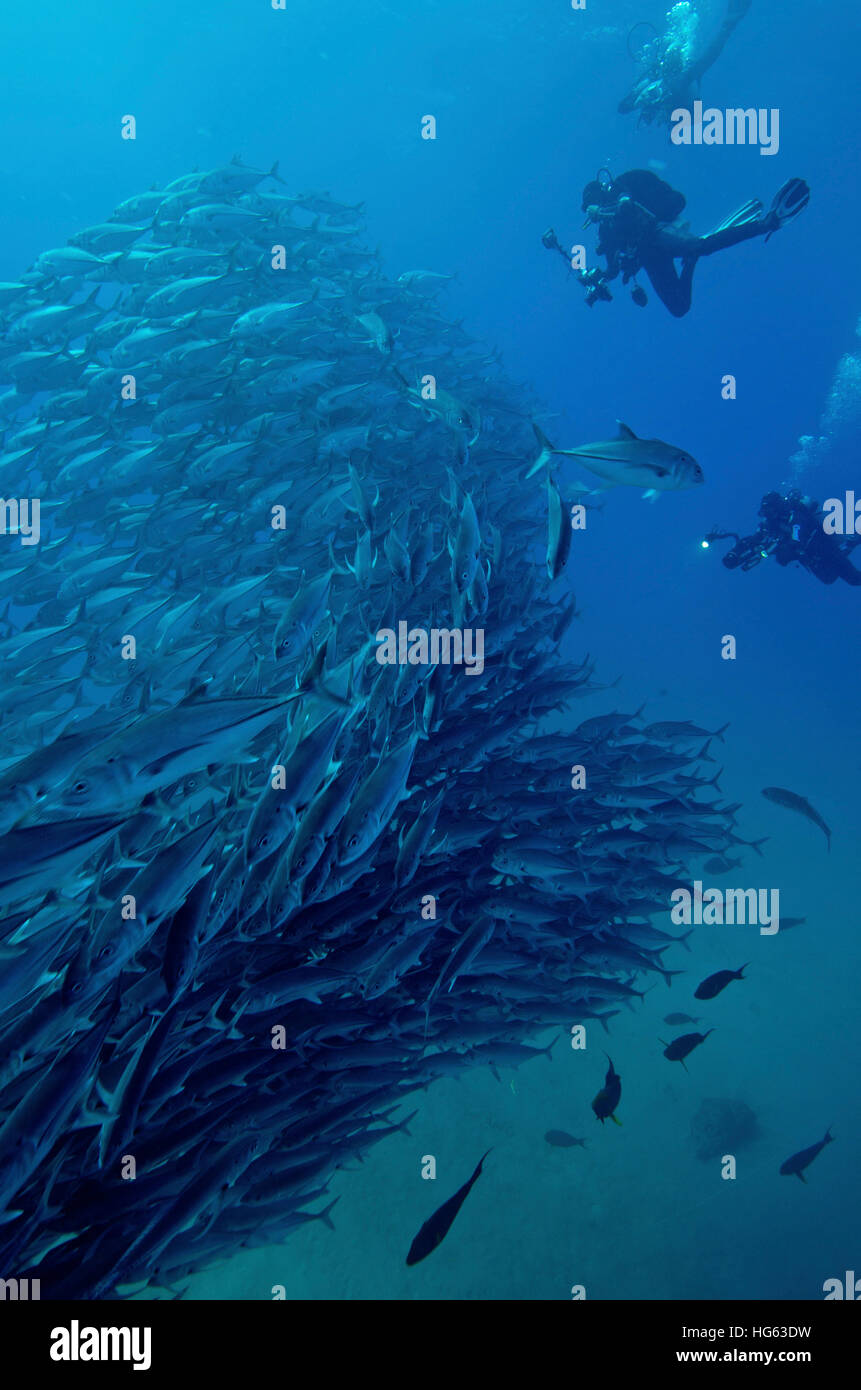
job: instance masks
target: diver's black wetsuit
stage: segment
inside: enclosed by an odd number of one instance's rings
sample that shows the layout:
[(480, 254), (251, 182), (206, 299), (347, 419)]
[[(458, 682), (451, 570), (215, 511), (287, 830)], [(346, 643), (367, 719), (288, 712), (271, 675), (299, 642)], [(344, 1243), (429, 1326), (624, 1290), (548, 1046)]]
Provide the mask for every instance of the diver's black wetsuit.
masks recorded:
[[(587, 209), (592, 220), (599, 222), (601, 229), (596, 251), (607, 258), (606, 280), (611, 280), (621, 273), (625, 283), (642, 269), (648, 277), (656, 293), (673, 316), (682, 318), (691, 308), (693, 274), (698, 260), (744, 241), (772, 233), (781, 225), (772, 212), (762, 215), (756, 204), (750, 203), (746, 220), (732, 223), (704, 236), (695, 236), (671, 222), (662, 221), (654, 211), (654, 186), (646, 181), (649, 177), (659, 184), (663, 183), (648, 171), (634, 170), (620, 177), (611, 188), (616, 201), (604, 206), (590, 205)], [(637, 191), (649, 200), (649, 207), (636, 199)], [(675, 260), (682, 261), (681, 271), (676, 269)]]
[(795, 490), (785, 495), (774, 492), (766, 495), (763, 499), (758, 513), (761, 519), (758, 529), (753, 535), (741, 538), (733, 533), (714, 531), (707, 537), (709, 541), (731, 538), (736, 542), (721, 560), (727, 568), (749, 569), (770, 555), (783, 567), (796, 561), (823, 583), (829, 585), (841, 579), (851, 586), (861, 586), (861, 573), (849, 558), (852, 549), (861, 542), (861, 536), (840, 537), (825, 532), (822, 525), (824, 514), (818, 506)]
[[(768, 237), (799, 215), (809, 203), (810, 188), (802, 178), (792, 177), (778, 190), (767, 213), (758, 199), (750, 201), (705, 236), (695, 236), (677, 221), (686, 204), (684, 196), (650, 170), (630, 170), (614, 180), (605, 169), (584, 188), (581, 207), (587, 215), (586, 226), (594, 222), (600, 225), (597, 253), (606, 258), (606, 268), (577, 269), (579, 281), (587, 289), (586, 302), (590, 306), (599, 300), (613, 299), (607, 284), (621, 274), (625, 285), (642, 270), (647, 274), (656, 293), (673, 316), (682, 317), (690, 310), (693, 274), (699, 259), (758, 236)], [(551, 227), (542, 235), (542, 244), (573, 264)], [(631, 298), (640, 306), (647, 304), (646, 292), (636, 282)], [(607, 173), (608, 182), (601, 182), (601, 175)], [(681, 271), (676, 269), (675, 261), (681, 261)]]

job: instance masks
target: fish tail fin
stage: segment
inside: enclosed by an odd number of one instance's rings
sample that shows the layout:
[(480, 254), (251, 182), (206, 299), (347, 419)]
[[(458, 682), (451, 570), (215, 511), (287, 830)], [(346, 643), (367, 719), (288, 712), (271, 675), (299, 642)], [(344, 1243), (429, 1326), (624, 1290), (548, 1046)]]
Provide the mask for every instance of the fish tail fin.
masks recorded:
[(715, 732), (714, 737), (717, 737), (724, 741), (723, 736), (725, 732), (730, 726), (730, 721), (728, 721)]
[(532, 427), (539, 446), (539, 453), (526, 474), (527, 480), (547, 464), (554, 451), (554, 447), (538, 425), (533, 420)]
[(823, 1145), (829, 1142), (833, 1142), (834, 1137), (831, 1133), (831, 1127), (833, 1126), (829, 1125), (826, 1131), (825, 1136), (823, 1140)]
[(609, 1037), (608, 1019), (615, 1016), (619, 1013), (619, 1010), (615, 1010), (608, 1014), (600, 1016), (600, 1022), (605, 1032)]
[(769, 837), (763, 837), (756, 841), (749, 842), (749, 847), (754, 848), (757, 854), (761, 857), (763, 857), (762, 852), (759, 846), (767, 842)]
[(326, 1207), (320, 1212), (315, 1214), (313, 1219), (322, 1220), (327, 1227), (334, 1232), (336, 1228), (329, 1214), (340, 1199), (339, 1195)]
[(342, 708), (353, 708), (351, 701), (347, 700), (328, 688), (323, 682), (322, 677), (325, 661), (328, 642), (327, 638), (312, 658), (298, 683), (294, 698), (311, 695)]
[(689, 931), (676, 938), (676, 941), (684, 946), (686, 950), (690, 953), (691, 948), (687, 943), (688, 938), (693, 934), (693, 927)]
[(750, 962), (748, 962), (743, 964), (736, 973), (736, 977), (739, 979), (746, 979), (742, 972), (749, 966)]
[(559, 1040), (562, 1035), (558, 1034), (546, 1048), (540, 1050), (548, 1057), (548, 1061), (552, 1061), (552, 1049)]

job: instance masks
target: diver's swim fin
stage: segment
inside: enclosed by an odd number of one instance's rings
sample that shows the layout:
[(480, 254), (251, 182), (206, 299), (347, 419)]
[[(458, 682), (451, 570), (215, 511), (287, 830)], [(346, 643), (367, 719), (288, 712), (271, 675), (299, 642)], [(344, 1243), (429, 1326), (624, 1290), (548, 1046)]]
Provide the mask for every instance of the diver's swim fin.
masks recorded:
[(778, 191), (773, 200), (770, 212), (777, 220), (777, 225), (766, 237), (766, 242), (774, 232), (799, 215), (809, 203), (810, 195), (810, 189), (805, 180), (796, 177), (788, 180)]
[(760, 219), (763, 209), (763, 205), (760, 200), (754, 199), (749, 201), (729, 216), (717, 226), (710, 230), (709, 236), (732, 227), (747, 225)]

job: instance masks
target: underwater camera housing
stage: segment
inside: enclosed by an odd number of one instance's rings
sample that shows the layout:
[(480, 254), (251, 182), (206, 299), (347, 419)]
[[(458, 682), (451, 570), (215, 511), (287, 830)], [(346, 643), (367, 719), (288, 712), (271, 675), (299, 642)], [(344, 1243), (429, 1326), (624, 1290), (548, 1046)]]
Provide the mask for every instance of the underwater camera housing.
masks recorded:
[(589, 271), (581, 272), (580, 278), (581, 282), (586, 288), (585, 302), (591, 308), (597, 300), (612, 301), (612, 295), (600, 270), (596, 267)]

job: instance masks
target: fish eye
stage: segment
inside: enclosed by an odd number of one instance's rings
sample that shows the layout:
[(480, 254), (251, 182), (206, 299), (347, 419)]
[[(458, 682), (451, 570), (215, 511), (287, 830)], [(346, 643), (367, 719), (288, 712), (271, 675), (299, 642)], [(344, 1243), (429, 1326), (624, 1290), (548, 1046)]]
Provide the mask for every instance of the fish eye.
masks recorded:
[(108, 942), (99, 953), (99, 959), (109, 959), (114, 953), (114, 948), (112, 944)]
[(88, 784), (84, 779), (75, 784), (73, 790), (75, 794), (81, 795), (88, 791)]

